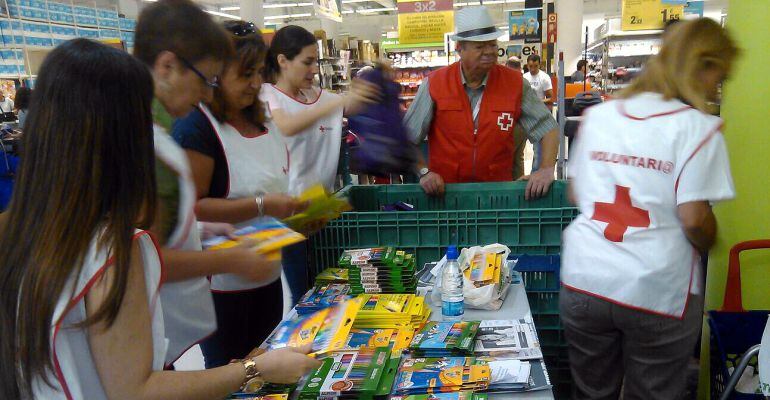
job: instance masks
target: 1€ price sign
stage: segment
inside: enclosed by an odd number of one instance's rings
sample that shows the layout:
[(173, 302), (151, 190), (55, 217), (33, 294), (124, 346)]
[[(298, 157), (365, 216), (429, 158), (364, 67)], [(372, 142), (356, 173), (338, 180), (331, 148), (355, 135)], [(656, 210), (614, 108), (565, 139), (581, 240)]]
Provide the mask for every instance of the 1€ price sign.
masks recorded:
[(684, 5), (678, 5), (666, 4), (661, 0), (623, 0), (622, 5), (622, 18), (621, 29), (625, 31), (658, 29), (662, 29), (668, 21), (682, 19), (684, 12)]

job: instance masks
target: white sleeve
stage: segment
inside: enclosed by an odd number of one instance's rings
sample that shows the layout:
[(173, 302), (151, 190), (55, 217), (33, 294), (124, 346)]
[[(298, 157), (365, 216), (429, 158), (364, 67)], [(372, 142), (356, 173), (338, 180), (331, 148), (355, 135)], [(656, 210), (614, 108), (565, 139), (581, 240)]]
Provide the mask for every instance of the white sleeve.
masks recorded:
[(269, 88), (263, 90), (261, 96), (263, 100), (266, 104), (269, 110), (277, 110), (283, 108), (283, 107), (278, 97), (278, 94), (275, 89)]
[(715, 202), (735, 198), (735, 191), (731, 173), (727, 149), (721, 132), (717, 131), (699, 147), (695, 151), (685, 163), (677, 181), (677, 204), (680, 205), (684, 203), (698, 201), (706, 201)]
[(569, 151), (569, 156), (567, 164), (567, 177), (573, 179), (579, 175), (583, 165), (587, 162), (588, 156), (585, 149), (584, 143), (587, 129), (583, 129), (583, 128), (588, 120), (588, 115), (586, 114), (576, 135), (572, 142)]
[(542, 76), (541, 80), (543, 85), (543, 91), (553, 90), (552, 81), (549, 75), (545, 72), (541, 72)]

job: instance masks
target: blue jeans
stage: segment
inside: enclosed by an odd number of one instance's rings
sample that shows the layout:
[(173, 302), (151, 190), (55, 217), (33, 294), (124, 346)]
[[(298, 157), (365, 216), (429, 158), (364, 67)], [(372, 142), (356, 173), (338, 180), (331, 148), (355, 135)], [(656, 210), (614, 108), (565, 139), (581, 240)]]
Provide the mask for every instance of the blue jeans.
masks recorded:
[(291, 293), (291, 306), (295, 305), (307, 291), (309, 287), (308, 270), (308, 249), (307, 242), (302, 242), (282, 249), (282, 263), (284, 275)]

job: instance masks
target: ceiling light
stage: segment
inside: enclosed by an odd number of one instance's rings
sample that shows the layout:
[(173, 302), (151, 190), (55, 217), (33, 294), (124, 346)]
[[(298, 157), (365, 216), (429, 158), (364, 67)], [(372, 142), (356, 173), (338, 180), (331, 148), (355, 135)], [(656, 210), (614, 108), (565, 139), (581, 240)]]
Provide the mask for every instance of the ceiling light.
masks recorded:
[(505, 0), (486, 0), (488, 1), (484, 1), (484, 5), (499, 4), (504, 4), (505, 2)]
[(277, 3), (275, 4), (265, 4), (264, 3), (263, 8), (267, 9), (282, 8), (292, 7), (296, 7), (296, 3)]
[(302, 13), (298, 14), (291, 14), (283, 15), (265, 16), (264, 19), (267, 20), (279, 19), (292, 18), (296, 18), (309, 17), (312, 15), (309, 13)]
[(222, 7), (221, 6), (220, 11), (235, 11), (240, 10), (240, 7), (238, 6), (232, 6), (228, 7)]
[(352, 10), (344, 10), (340, 13), (345, 14), (352, 14), (356, 11)]
[(365, 2), (371, 1), (369, 0), (343, 0), (342, 3), (343, 4), (364, 3)]
[(454, 7), (456, 8), (460, 7), (465, 6), (468, 4), (466, 3), (454, 3)]
[(356, 11), (361, 14), (373, 13), (382, 12), (397, 11), (397, 8), (393, 7), (391, 8), (379, 8), (363, 9)]
[(312, 6), (315, 4), (311, 3), (297, 3), (297, 6), (300, 7)]
[(236, 20), (240, 20), (241, 18), (237, 16), (230, 14), (215, 11), (207, 10), (203, 10), (206, 12), (213, 15), (222, 17)]

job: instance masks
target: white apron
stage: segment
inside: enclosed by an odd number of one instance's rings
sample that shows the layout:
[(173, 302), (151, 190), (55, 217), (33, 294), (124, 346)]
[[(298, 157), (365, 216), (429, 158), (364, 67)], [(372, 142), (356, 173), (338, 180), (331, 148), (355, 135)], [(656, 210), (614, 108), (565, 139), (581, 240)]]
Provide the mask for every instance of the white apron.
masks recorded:
[[(84, 260), (84, 266), (79, 276), (72, 276), (65, 287), (54, 311), (50, 336), (54, 370), (48, 377), (53, 387), (47, 385), (42, 378), (37, 378), (33, 383), (34, 398), (41, 400), (53, 400), (57, 399), (78, 400), (82, 399), (97, 400), (106, 400), (107, 396), (100, 380), (91, 352), (86, 328), (73, 328), (73, 325), (83, 322), (87, 317), (85, 305), (85, 296), (92, 286), (112, 264), (109, 253), (103, 249), (98, 248), (96, 239), (94, 239)], [(158, 292), (162, 283), (162, 266), (156, 245), (147, 232), (138, 231), (133, 239), (138, 241), (143, 259), (147, 297), (150, 302), (153, 352), (152, 370), (158, 371), (163, 369), (167, 345), (167, 341), (165, 337), (163, 315), (160, 311), (161, 302), (158, 298)], [(75, 297), (69, 296), (75, 292)]]
[(649, 93), (624, 100), (613, 101), (591, 108), (582, 124), (570, 157), (569, 171), (580, 214), (564, 232), (561, 279), (566, 288), (582, 292), (631, 308), (682, 319), (690, 293), (698, 294), (702, 291), (699, 254), (686, 238), (677, 214), (677, 205), (694, 201), (717, 201), (732, 198), (734, 194), (725, 145), (720, 133), (721, 120), (693, 109), (676, 100), (664, 101), (661, 96)]
[[(167, 336), (170, 342), (165, 365), (171, 365), (187, 350), (216, 331), (216, 315), (210, 289), (210, 283), (205, 276), (182, 281), (165, 283), (161, 291), (161, 296)], [(197, 195), (186, 154), (161, 127), (156, 125), (154, 134), (156, 156), (176, 172), (179, 178), (180, 197), (178, 207), (177, 225), (171, 235), (165, 247), (178, 250), (201, 251), (201, 243), (194, 211)]]
[[(339, 109), (314, 123), (303, 131), (291, 137), (286, 138), (292, 163), (289, 181), (289, 193), (296, 196), (315, 184), (321, 184), (330, 192), (334, 190), (340, 153), (343, 111), (341, 106)], [(321, 90), (313, 102), (306, 103), (300, 102), (281, 91), (271, 84), (263, 84), (262, 89), (264, 99), (268, 101), (269, 107), (273, 109), (281, 109), (289, 115), (298, 115), (327, 102), (336, 100), (338, 95)]]
[[(229, 124), (217, 121), (205, 105), (200, 105), (200, 109), (209, 121), (221, 143), (228, 166), (228, 191), (226, 195), (226, 199), (255, 198), (258, 194), (273, 193), (286, 193), (288, 188), (289, 161), (289, 153), (283, 138), (271, 122), (265, 122), (267, 132), (253, 137), (245, 137)], [(280, 278), (280, 270), (272, 280), (258, 283), (244, 279), (234, 274), (219, 274), (211, 277), (211, 290), (215, 292), (233, 292), (249, 290), (269, 285)], [(240, 227), (249, 225), (252, 221), (246, 221), (235, 226)]]

